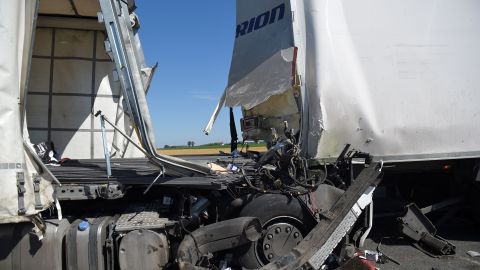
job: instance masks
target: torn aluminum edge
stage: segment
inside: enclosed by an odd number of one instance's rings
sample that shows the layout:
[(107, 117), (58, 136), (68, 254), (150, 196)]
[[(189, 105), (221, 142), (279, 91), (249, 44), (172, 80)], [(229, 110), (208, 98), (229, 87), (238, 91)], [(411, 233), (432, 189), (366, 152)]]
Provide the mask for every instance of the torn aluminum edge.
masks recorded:
[(203, 131), (206, 134), (204, 135), (209, 135), (217, 118), (220, 111), (221, 110), (225, 103), (226, 94), (226, 90), (225, 89), (219, 101), (214, 110), (214, 111), (207, 124)]
[(211, 174), (211, 170), (207, 167), (191, 163), (181, 159), (158, 154), (155, 150), (153, 129), (147, 104), (145, 94), (145, 83), (142, 79), (142, 73), (141, 69), (144, 65), (143, 53), (139, 41), (138, 36), (135, 36), (130, 24), (130, 18), (128, 9), (125, 3), (111, 0), (100, 0), (102, 13), (98, 15), (99, 21), (104, 22), (105, 24), (110, 46), (120, 81), (127, 111), (129, 112), (134, 123), (139, 132), (143, 148), (153, 157), (149, 159), (156, 164), (164, 165), (171, 175), (206, 175)]

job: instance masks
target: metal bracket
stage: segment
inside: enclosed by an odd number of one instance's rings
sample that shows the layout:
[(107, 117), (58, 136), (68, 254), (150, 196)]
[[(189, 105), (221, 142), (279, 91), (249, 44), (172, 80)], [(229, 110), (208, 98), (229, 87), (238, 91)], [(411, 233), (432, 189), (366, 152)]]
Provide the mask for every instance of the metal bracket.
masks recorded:
[(17, 177), (17, 182), (18, 202), (18, 213), (19, 215), (23, 215), (27, 212), (26, 211), (24, 200), (24, 195), (26, 191), (25, 186), (24, 172), (17, 172), (16, 179)]
[(244, 133), (245, 132), (257, 129), (269, 129), (272, 127), (279, 126), (277, 127), (283, 126), (284, 121), (293, 123), (299, 115), (297, 112), (292, 114), (286, 115), (278, 117), (273, 117), (253, 116), (247, 117), (240, 119), (241, 129)]
[(40, 193), (40, 183), (42, 178), (37, 174), (33, 174), (32, 176), (33, 180), (33, 184), (35, 200), (35, 209), (38, 210), (42, 210), (43, 208), (43, 206), (41, 202)]
[(108, 144), (106, 136), (105, 118), (104, 115), (100, 112), (102, 111), (98, 111), (95, 115), (96, 117), (99, 116), (100, 116), (100, 120), (102, 135), (103, 147), (106, 164), (107, 174), (107, 178), (110, 178), (112, 174), (111, 171), (111, 166), (110, 153), (107, 144)]
[(405, 206), (405, 214), (397, 219), (400, 225), (401, 233), (410, 238), (414, 241), (414, 246), (426, 254), (432, 257), (439, 257), (445, 255), (451, 255), (455, 254), (455, 246), (446, 240), (437, 235), (437, 230), (430, 220), (423, 214), (416, 204), (412, 203)]
[(124, 186), (118, 183), (109, 183), (107, 184), (96, 184), (74, 185), (64, 185), (61, 187), (56, 187), (55, 191), (57, 195), (58, 200), (62, 201), (69, 200), (90, 200), (99, 198), (110, 199), (116, 199), (121, 198), (125, 195), (125, 191)]
[(104, 18), (102, 13), (101, 12), (97, 12), (97, 18), (99, 23), (103, 23), (104, 22)]

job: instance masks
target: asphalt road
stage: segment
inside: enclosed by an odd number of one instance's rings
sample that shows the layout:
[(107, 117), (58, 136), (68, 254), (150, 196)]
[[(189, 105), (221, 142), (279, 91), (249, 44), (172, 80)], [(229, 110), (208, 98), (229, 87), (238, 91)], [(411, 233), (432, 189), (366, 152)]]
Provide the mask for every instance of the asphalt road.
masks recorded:
[(379, 242), (382, 241), (380, 249), (383, 253), (399, 262), (400, 265), (390, 262), (383, 264), (377, 264), (377, 268), (384, 270), (395, 269), (428, 270), (467, 269), (471, 270), (476, 269), (480, 269), (480, 257), (471, 257), (466, 252), (470, 250), (480, 252), (480, 227), (467, 218), (458, 217), (454, 217), (439, 228), (437, 234), (449, 241), (456, 246), (456, 254), (439, 258), (434, 258), (429, 256), (412, 246), (412, 241), (401, 237), (397, 237), (395, 221), (391, 218), (382, 218), (374, 220), (374, 225), (371, 233), (365, 244), (363, 249), (376, 250)]

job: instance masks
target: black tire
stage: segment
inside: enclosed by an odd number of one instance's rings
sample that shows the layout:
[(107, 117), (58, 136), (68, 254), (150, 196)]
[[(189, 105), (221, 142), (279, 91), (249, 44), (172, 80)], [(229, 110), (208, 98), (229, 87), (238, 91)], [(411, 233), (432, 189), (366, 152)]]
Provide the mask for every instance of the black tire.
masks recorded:
[[(258, 197), (249, 202), (241, 211), (239, 216), (244, 217), (257, 217), (260, 221), (264, 230), (271, 228), (277, 224), (283, 224), (283, 226), (292, 226), (293, 230), (301, 232), (301, 237), (297, 239), (303, 239), (316, 224), (315, 220), (311, 215), (299, 201), (299, 199), (279, 194), (266, 194)], [(262, 242), (266, 240), (267, 234), (263, 234), (261, 239), (246, 245), (238, 249), (235, 255), (239, 266), (249, 269), (258, 269), (269, 262), (266, 254), (262, 248)], [(275, 254), (280, 256), (285, 254)], [(292, 239), (291, 241), (296, 241)]]
[(470, 212), (472, 217), (474, 221), (477, 225), (480, 225), (480, 196), (477, 194), (480, 194), (480, 183), (476, 182), (473, 182), (471, 186), (468, 197), (467, 205), (471, 206), (470, 207)]

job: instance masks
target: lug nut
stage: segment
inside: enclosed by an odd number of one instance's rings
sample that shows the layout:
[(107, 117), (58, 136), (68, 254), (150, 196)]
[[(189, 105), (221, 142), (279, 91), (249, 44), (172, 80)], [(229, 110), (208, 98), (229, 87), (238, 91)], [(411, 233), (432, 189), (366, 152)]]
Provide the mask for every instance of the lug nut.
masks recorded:
[(266, 250), (270, 249), (270, 245), (269, 244), (265, 244), (264, 247), (265, 251)]
[(269, 254), (268, 255), (268, 259), (272, 259), (273, 258), (273, 254), (271, 253)]
[(294, 233), (294, 238), (298, 238), (299, 237), (299, 233), (297, 232)]
[(281, 228), (279, 227), (278, 227), (275, 229), (275, 233), (280, 233), (281, 232)]
[(288, 228), (287, 226), (286, 231), (288, 234), (291, 230), (291, 228), (289, 227)]
[(268, 239), (272, 239), (273, 237), (273, 235), (272, 234), (268, 234), (267, 237)]

